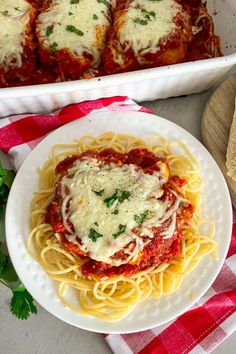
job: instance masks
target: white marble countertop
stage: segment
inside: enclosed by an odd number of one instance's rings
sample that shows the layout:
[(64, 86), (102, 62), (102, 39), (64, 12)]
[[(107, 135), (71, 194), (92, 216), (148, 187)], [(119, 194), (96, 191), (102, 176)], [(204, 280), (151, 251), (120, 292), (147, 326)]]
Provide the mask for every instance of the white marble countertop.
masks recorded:
[[(9, 303), (11, 295), (7, 288), (0, 283), (0, 354), (48, 354), (53, 353), (61, 354), (68, 353), (72, 354), (76, 353), (91, 354), (108, 354), (112, 353), (105, 341), (102, 335), (78, 329), (54, 317), (38, 305), (38, 314), (31, 316), (28, 320), (24, 321), (19, 320), (12, 316), (9, 310)], [(150, 108), (159, 115), (176, 123), (184, 128), (200, 140), (200, 125), (201, 115), (205, 104), (212, 91), (213, 90), (184, 97), (172, 98), (150, 102), (143, 102), (143, 105)], [(236, 346), (236, 332), (213, 351), (214, 354), (234, 354)], [(236, 67), (234, 67), (227, 76), (236, 72)]]

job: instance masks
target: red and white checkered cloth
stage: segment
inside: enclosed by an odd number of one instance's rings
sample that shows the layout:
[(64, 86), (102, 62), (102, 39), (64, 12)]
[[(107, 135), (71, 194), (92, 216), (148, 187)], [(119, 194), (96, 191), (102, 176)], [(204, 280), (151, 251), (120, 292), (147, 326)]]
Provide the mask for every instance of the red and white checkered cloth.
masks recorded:
[[(211, 351), (228, 336), (236, 330), (236, 215), (234, 211), (234, 219), (232, 239), (229, 251), (226, 260), (220, 273), (210, 289), (207, 292), (190, 310), (173, 321), (161, 326), (142, 332), (131, 334), (109, 334), (104, 336), (113, 351), (117, 354), (169, 354), (207, 353)], [(18, 169), (26, 157), (30, 152), (47, 134), (63, 124), (99, 111), (114, 110), (130, 111), (130, 110), (147, 112), (152, 113), (151, 111), (138, 105), (134, 102), (126, 97), (114, 97), (79, 103), (69, 106), (48, 115), (21, 115), (8, 117), (0, 120), (0, 149), (9, 154), (15, 168)]]

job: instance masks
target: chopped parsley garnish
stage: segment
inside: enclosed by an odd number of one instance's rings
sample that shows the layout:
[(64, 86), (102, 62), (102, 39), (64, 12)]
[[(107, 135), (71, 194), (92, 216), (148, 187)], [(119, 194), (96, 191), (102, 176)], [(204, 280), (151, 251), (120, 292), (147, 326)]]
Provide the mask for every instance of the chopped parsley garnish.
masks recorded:
[(8, 15), (8, 11), (6, 10), (4, 11), (1, 12), (1, 13), (3, 16), (7, 16)]
[(98, 223), (96, 222), (93, 223), (97, 226), (98, 226)]
[(154, 11), (150, 11), (150, 12), (145, 9), (141, 9), (141, 11), (143, 14), (144, 18), (150, 21), (151, 21), (151, 17), (155, 18), (154, 17), (156, 16), (156, 14)]
[(110, 3), (106, 0), (97, 0), (98, 3), (101, 3), (108, 7), (110, 6)]
[(121, 203), (125, 200), (129, 198), (131, 194), (129, 191), (125, 190), (119, 192), (118, 201)]
[(88, 237), (92, 239), (93, 242), (96, 242), (99, 237), (103, 237), (103, 235), (97, 232), (95, 229), (91, 228), (90, 228)]
[(147, 10), (142, 8), (141, 11), (141, 15), (144, 17), (142, 18), (137, 17), (133, 19), (134, 22), (139, 24), (142, 25), (147, 25), (148, 23), (148, 21), (152, 21), (152, 19), (156, 17), (156, 13), (153, 11), (147, 11)]
[(101, 189), (103, 190), (97, 191), (93, 190), (94, 193), (99, 196), (102, 196), (103, 192), (104, 194), (105, 189)]
[(98, 19), (98, 16), (95, 14), (93, 14), (93, 19), (96, 20)]
[(75, 15), (71, 12), (68, 13), (69, 16), (73, 15)]
[(148, 210), (144, 211), (142, 214), (138, 215), (136, 214), (135, 216), (134, 214), (134, 219), (137, 224), (140, 225), (143, 223), (148, 214)]
[(104, 202), (108, 208), (110, 208), (118, 198), (118, 188), (113, 195), (104, 199)]
[(77, 34), (79, 36), (83, 36), (84, 34), (84, 33), (73, 25), (67, 25), (66, 30), (73, 33)]
[(51, 25), (47, 27), (46, 30), (46, 36), (50, 36), (53, 32), (53, 27), (55, 26)]
[(112, 234), (114, 238), (116, 238), (121, 235), (121, 234), (125, 232), (126, 228), (126, 225), (124, 225), (120, 224), (119, 227), (119, 231), (117, 233), (113, 234)]
[(104, 202), (108, 208), (112, 208), (111, 207), (117, 199), (121, 204), (125, 200), (129, 198), (131, 194), (130, 192), (126, 190), (122, 190), (116, 189), (115, 193), (114, 193), (109, 197), (107, 197), (104, 201)]
[(20, 11), (20, 8), (18, 7), (13, 8), (18, 11)]
[(52, 45), (49, 46), (51, 47), (49, 47), (52, 53), (54, 53), (57, 49), (58, 45), (55, 41)]
[(149, 21), (138, 18), (133, 19), (134, 22), (139, 24), (142, 25), (147, 25), (148, 22)]
[(78, 4), (80, 1), (81, 0), (70, 0), (70, 4)]

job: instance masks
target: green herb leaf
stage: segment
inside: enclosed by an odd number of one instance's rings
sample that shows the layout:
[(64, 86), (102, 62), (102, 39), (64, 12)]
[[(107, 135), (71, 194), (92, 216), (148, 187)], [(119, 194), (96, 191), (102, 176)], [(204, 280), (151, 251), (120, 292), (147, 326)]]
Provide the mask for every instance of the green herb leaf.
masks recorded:
[(96, 20), (98, 19), (98, 16), (95, 14), (93, 14), (93, 19)]
[(1, 280), (1, 276), (4, 269), (7, 263), (7, 257), (1, 250), (0, 248), (0, 278)]
[[(6, 255), (4, 253), (0, 248), (0, 280), (3, 280), (9, 282), (14, 282), (18, 280), (18, 277), (11, 263), (10, 258)], [(1, 243), (0, 246), (1, 248)]]
[(20, 8), (18, 7), (14, 7), (15, 10), (20, 11)]
[(8, 11), (6, 10), (4, 11), (1, 12), (1, 13), (3, 16), (7, 16), (8, 15)]
[(50, 36), (53, 32), (53, 29), (54, 27), (55, 26), (51, 25), (47, 27), (46, 30), (46, 36)]
[(98, 233), (95, 229), (91, 228), (90, 228), (88, 237), (92, 239), (93, 242), (96, 242), (99, 237), (103, 237), (103, 235)]
[[(5, 208), (5, 204), (0, 202), (0, 215), (1, 217)], [(1, 230), (2, 226), (0, 223), (0, 228)]]
[(70, 0), (70, 4), (78, 4), (80, 1), (81, 0)]
[(143, 223), (148, 214), (148, 210), (144, 211), (142, 214), (138, 215), (136, 214), (135, 216), (134, 214), (134, 219), (137, 224), (140, 225)]
[(15, 177), (15, 172), (12, 170), (8, 170), (4, 169), (5, 177), (5, 179), (4, 184), (10, 189), (11, 186)]
[(52, 53), (53, 53), (57, 50), (58, 44), (55, 42), (54, 41), (52, 45), (49, 46), (51, 47), (49, 47)]
[(103, 192), (104, 194), (105, 189), (98, 191), (93, 190), (93, 192), (97, 195), (102, 196)]
[(106, 0), (97, 0), (98, 3), (101, 3), (108, 7), (110, 6), (110, 3)]
[(5, 180), (5, 171), (1, 164), (1, 161), (0, 164), (0, 187), (4, 184)]
[(153, 11), (150, 11), (149, 14), (150, 16), (155, 17), (156, 15), (157, 14)]
[(79, 36), (83, 36), (84, 34), (81, 30), (77, 29), (74, 25), (67, 25), (66, 30), (73, 33), (77, 34)]
[(108, 208), (110, 208), (118, 198), (118, 190), (117, 188), (114, 194), (111, 195), (113, 196), (107, 197), (105, 200), (104, 198), (104, 202)]
[(156, 14), (154, 11), (148, 11), (145, 9), (141, 9), (142, 15), (143, 13), (144, 18), (150, 21), (152, 20), (151, 17), (155, 18)]
[(129, 191), (125, 190), (119, 192), (118, 201), (121, 203), (125, 200), (129, 198), (131, 194)]
[(73, 15), (75, 15), (71, 12), (68, 13), (69, 16)]
[(11, 282), (16, 282), (18, 279), (19, 281), (18, 276), (13, 266), (10, 262), (9, 258), (7, 256), (8, 262), (4, 269), (0, 275), (0, 279), (1, 279), (10, 283)]
[(116, 238), (121, 235), (121, 234), (125, 232), (126, 228), (126, 225), (124, 225), (120, 224), (119, 227), (119, 231), (117, 233), (113, 234), (112, 234), (114, 238)]
[[(23, 285), (17, 286), (16, 288), (16, 281), (19, 285), (19, 279), (9, 258), (1, 249), (1, 243), (0, 246), (0, 281), (12, 290), (13, 296), (11, 302), (11, 311), (17, 318), (25, 319), (29, 317), (30, 313), (36, 313), (37, 311), (32, 297), (24, 287)], [(0, 162), (0, 211), (1, 213), (4, 209), (8, 194), (15, 175), (14, 171), (4, 169)]]
[(148, 21), (147, 20), (139, 19), (141, 18), (136, 18), (132, 20), (134, 21), (134, 22), (141, 25), (147, 25)]
[(108, 197), (104, 200), (104, 202), (109, 209), (114, 203), (117, 199), (121, 204), (125, 200), (129, 198), (131, 194), (130, 192), (126, 190), (122, 190), (116, 189), (115, 193), (112, 196)]
[(12, 289), (13, 295), (11, 302), (11, 306), (10, 308), (13, 315), (20, 319), (27, 319), (30, 315), (30, 313), (37, 313), (37, 309), (35, 305), (34, 301), (30, 293), (27, 291), (23, 285), (21, 285)]
[(9, 193), (9, 189), (4, 183), (0, 188), (0, 201), (1, 203), (5, 203), (7, 199)]

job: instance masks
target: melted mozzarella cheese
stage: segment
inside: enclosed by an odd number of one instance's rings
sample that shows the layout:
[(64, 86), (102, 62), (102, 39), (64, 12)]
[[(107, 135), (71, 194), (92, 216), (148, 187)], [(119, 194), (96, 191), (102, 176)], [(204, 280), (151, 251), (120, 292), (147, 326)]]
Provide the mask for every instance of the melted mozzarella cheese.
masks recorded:
[[(121, 166), (106, 164), (102, 165), (97, 159), (87, 157), (81, 160), (77, 160), (69, 170), (68, 175), (63, 177), (61, 181), (61, 191), (63, 199), (62, 210), (63, 221), (65, 225), (68, 218), (71, 221), (75, 229), (75, 233), (71, 235), (68, 228), (68, 235), (66, 235), (68, 240), (78, 245), (80, 249), (88, 253), (92, 259), (114, 265), (119, 265), (134, 259), (143, 248), (154, 236), (151, 230), (152, 226), (157, 226), (172, 216), (172, 222), (167, 230), (163, 233), (164, 238), (171, 237), (175, 230), (175, 213), (178, 208), (181, 198), (177, 198), (174, 206), (170, 209), (167, 201), (160, 201), (159, 199), (163, 193), (162, 184), (167, 181), (162, 172), (155, 171), (152, 175), (146, 174), (134, 165), (125, 165)], [(130, 195), (122, 201), (115, 199), (113, 204), (109, 208), (104, 200), (114, 195), (118, 191), (125, 191)], [(120, 250), (124, 250), (126, 256), (124, 260), (111, 257)], [(144, 239), (133, 232), (134, 227), (138, 229), (141, 235), (148, 235), (149, 240), (144, 243)], [(94, 241), (90, 236), (91, 230), (95, 230), (100, 236)], [(147, 214), (140, 226), (137, 222), (137, 216), (145, 215), (146, 212)], [(120, 225), (126, 228), (119, 236), (115, 237), (120, 229)], [(134, 246), (132, 249), (124, 248), (132, 241), (134, 241)], [(81, 244), (76, 241), (76, 235), (80, 236)], [(69, 207), (68, 211), (68, 202), (70, 202)]]
[(24, 31), (29, 21), (29, 10), (32, 8), (29, 3), (23, 0), (5, 0), (0, 2), (0, 64), (6, 71), (9, 65), (19, 67), (22, 65), (22, 59), (23, 49), (22, 44), (24, 40)]
[[(141, 60), (140, 56), (147, 53), (155, 53), (159, 50), (158, 46), (160, 43), (164, 44), (167, 37), (175, 30), (176, 26), (175, 22), (173, 20), (177, 14), (182, 11), (182, 6), (173, 0), (154, 1), (140, 0), (133, 0), (129, 6), (128, 10), (118, 19), (119, 35), (119, 41), (124, 47), (126, 44), (131, 47), (137, 59)], [(115, 61), (122, 65), (121, 58), (115, 57)]]
[[(52, 0), (51, 6), (47, 11), (40, 14), (38, 18), (38, 23), (37, 30), (43, 45), (47, 47), (55, 46), (57, 50), (68, 48), (75, 56), (81, 56), (85, 53), (91, 54), (93, 57), (93, 65), (98, 66), (101, 61), (101, 52), (103, 51), (105, 44), (105, 36), (110, 24), (109, 12), (109, 8), (106, 4), (113, 5), (114, 0), (106, 0), (106, 2), (95, 0), (81, 0), (75, 4), (74, 2), (69, 0)], [(52, 27), (52, 31), (47, 32), (49, 27)], [(70, 26), (70, 30), (67, 30), (68, 26)]]

